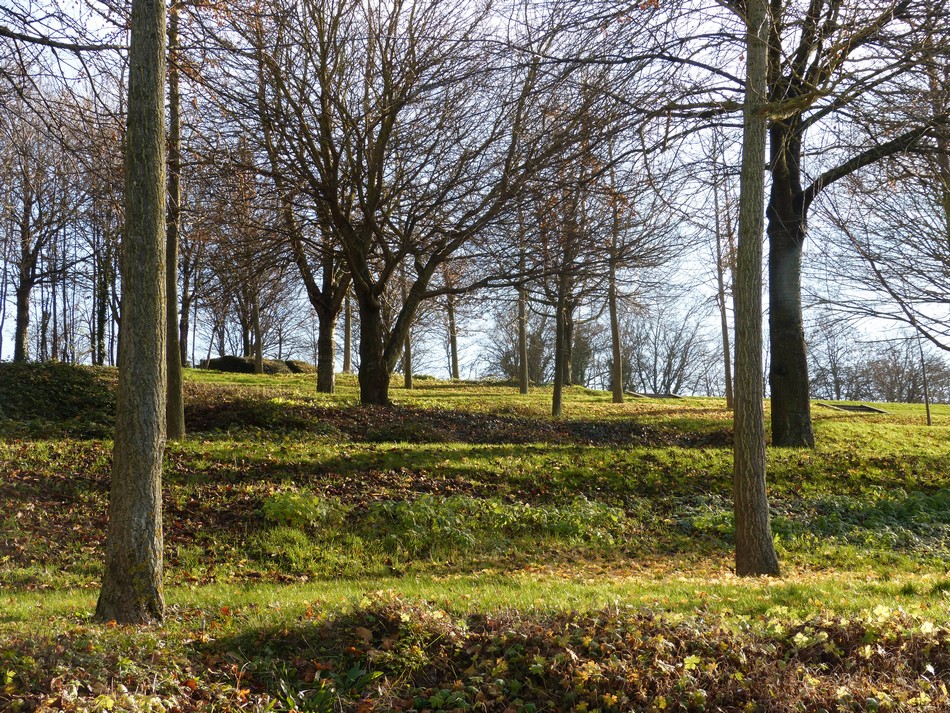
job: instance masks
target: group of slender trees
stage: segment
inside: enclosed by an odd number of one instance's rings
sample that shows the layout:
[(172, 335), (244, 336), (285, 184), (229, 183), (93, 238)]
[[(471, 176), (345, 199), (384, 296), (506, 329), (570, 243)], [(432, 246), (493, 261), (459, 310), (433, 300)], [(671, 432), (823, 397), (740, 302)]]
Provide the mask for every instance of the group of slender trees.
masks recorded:
[[(161, 617), (161, 458), (165, 437), (183, 436), (180, 366), (187, 360), (197, 294), (212, 309), (211, 340), (224, 345), (228, 312), (239, 322), (242, 351), (261, 363), (268, 311), (293, 284), (317, 316), (317, 388), (332, 392), (336, 326), (351, 301), (358, 328), (360, 398), (364, 404), (388, 404), (391, 376), (398, 363), (411, 381), (413, 326), (432, 304), (443, 304), (453, 324), (456, 301), (482, 290), (506, 291), (514, 297), (518, 340), (513, 359), (522, 391), (529, 389), (529, 311), (546, 311), (554, 325), (553, 414), (560, 415), (562, 386), (570, 381), (580, 309), (609, 317), (613, 398), (623, 400), (624, 367), (619, 312), (646, 272), (680, 253), (701, 254), (683, 226), (698, 225), (713, 237), (715, 290), (722, 323), (725, 391), (734, 409), (737, 573), (777, 574), (765, 493), (762, 242), (768, 241), (768, 358), (774, 446), (813, 446), (801, 278), (809, 218), (821, 222), (822, 248), (854, 261), (862, 281), (924, 338), (946, 347), (945, 291), (950, 237), (950, 174), (947, 156), (948, 7), (943, 0), (676, 0), (641, 3), (547, 0), (476, 4), (461, 0), (323, 0), (203, 3), (133, 0), (131, 16), (92, 1), (78, 10), (0, 11), (0, 98), (13, 110), (2, 134), (4, 215), (4, 285), (13, 284), (17, 304), (15, 358), (27, 358), (32, 290), (43, 292), (39, 349), (76, 348), (76, 291), (91, 295), (86, 323), (92, 361), (101, 363), (118, 334), (119, 399), (106, 571), (97, 614), (102, 619), (142, 621)], [(735, 388), (733, 394), (728, 303), (731, 283), (735, 304)], [(859, 289), (840, 302), (841, 309), (882, 310), (861, 302)], [(855, 219), (849, 202), (873, 204)], [(930, 231), (919, 235), (920, 215), (928, 215)]]

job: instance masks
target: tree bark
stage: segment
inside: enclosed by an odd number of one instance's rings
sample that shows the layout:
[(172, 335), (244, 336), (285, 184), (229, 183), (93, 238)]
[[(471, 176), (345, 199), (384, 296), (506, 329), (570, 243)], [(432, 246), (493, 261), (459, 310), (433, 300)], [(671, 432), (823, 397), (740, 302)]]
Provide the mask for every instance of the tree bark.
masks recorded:
[(527, 333), (527, 293), (524, 284), (518, 285), (518, 372), (519, 392), (523, 395), (529, 394), (528, 344)]
[(106, 331), (107, 327), (109, 292), (107, 257), (102, 255), (103, 248), (101, 245), (95, 259), (97, 265), (95, 287), (95, 301), (96, 305), (95, 328), (94, 363), (101, 366), (105, 364), (106, 356)]
[(174, 56), (178, 51), (178, 28), (179, 20), (177, 7), (173, 3), (169, 17), (168, 42), (170, 59), (168, 73), (169, 104), (168, 165), (166, 248), (166, 353), (167, 386), (166, 421), (167, 438), (171, 440), (182, 440), (185, 436), (182, 361), (179, 339), (178, 296), (178, 266), (181, 190), (181, 124), (179, 79)]
[[(181, 309), (178, 328), (178, 339), (181, 363), (186, 366), (189, 362), (190, 318), (191, 312), (194, 302), (193, 292), (192, 294), (186, 267), (181, 298)], [(190, 360), (193, 366), (193, 358)]]
[(31, 288), (30, 283), (24, 284), (20, 282), (16, 288), (16, 311), (13, 362), (25, 362), (29, 357), (29, 318), (30, 308), (29, 299)]
[(317, 392), (322, 393), (333, 393), (335, 388), (334, 370), (335, 354), (335, 319), (319, 316), (318, 322), (317, 369)]
[(623, 366), (621, 337), (617, 299), (616, 276), (616, 265), (612, 259), (609, 267), (608, 284), (608, 307), (611, 335), (611, 349), (612, 353), (611, 374), (612, 403), (624, 403)]
[(360, 319), (360, 365), (358, 376), (361, 403), (365, 405), (386, 405), (390, 404), (389, 395), (390, 372), (384, 353), (384, 334), (381, 307), (373, 298), (358, 291), (357, 295)]
[(458, 336), (455, 307), (455, 300), (454, 295), (449, 294), (447, 297), (447, 322), (449, 342), (450, 362), (451, 379), (459, 380), (460, 376), (458, 352)]
[(762, 307), (761, 303), (762, 245), (765, 169), (766, 118), (762, 109), (766, 98), (766, 45), (768, 34), (768, 20), (765, 0), (747, 0), (747, 72), (742, 155), (739, 235), (735, 295), (736, 327), (736, 395), (733, 487), (736, 547), (736, 574), (741, 575), (778, 575), (779, 567), (773, 544), (766, 491), (766, 466), (762, 366)]
[[(566, 366), (565, 351), (566, 336), (565, 331), (565, 304), (564, 291), (560, 284), (556, 303), (555, 316), (555, 346), (554, 363), (555, 367), (552, 403), (552, 416), (556, 418), (561, 417), (562, 413), (564, 376), (563, 372)], [(564, 278), (560, 277), (559, 281), (563, 284)]]
[(574, 312), (574, 306), (573, 301), (569, 301), (565, 298), (563, 309), (563, 362), (561, 368), (561, 378), (564, 386), (571, 386), (573, 383), (573, 350), (575, 333)]
[(253, 335), (253, 347), (254, 369), (254, 374), (263, 374), (263, 349), (262, 338), (263, 340), (260, 318), (259, 294), (255, 293), (252, 304), (251, 326)]
[(352, 307), (348, 290), (344, 302), (344, 324), (343, 373), (352, 373)]
[(411, 330), (407, 330), (404, 340), (403, 369), (404, 371), (404, 388), (410, 390), (413, 388), (413, 376), (412, 371), (413, 367), (412, 360), (412, 349)]
[(103, 579), (95, 616), (97, 620), (124, 623), (146, 623), (164, 618), (162, 577), (163, 555), (161, 480), (165, 433), (165, 207), (165, 4), (163, 0), (132, 0), (129, 63), (128, 133), (126, 143), (126, 229), (122, 260), (123, 284), (135, 288), (123, 290), (119, 378), (111, 493)]
[(770, 130), (772, 185), (768, 209), (770, 366), (769, 379), (772, 401), (772, 444), (776, 446), (797, 447), (814, 447), (814, 439), (810, 411), (808, 369), (801, 300), (801, 261), (805, 232), (804, 197), (800, 182), (800, 133), (795, 119), (785, 122), (775, 122)]
[(732, 226), (729, 211), (729, 203), (727, 194), (725, 222), (720, 215), (719, 189), (718, 176), (714, 175), (713, 189), (716, 250), (717, 304), (720, 316), (720, 325), (723, 349), (724, 389), (727, 409), (734, 409), (734, 403), (732, 363), (727, 303), (727, 295), (725, 283), (726, 259), (723, 249), (723, 221), (725, 225), (725, 234), (731, 238), (732, 234)]

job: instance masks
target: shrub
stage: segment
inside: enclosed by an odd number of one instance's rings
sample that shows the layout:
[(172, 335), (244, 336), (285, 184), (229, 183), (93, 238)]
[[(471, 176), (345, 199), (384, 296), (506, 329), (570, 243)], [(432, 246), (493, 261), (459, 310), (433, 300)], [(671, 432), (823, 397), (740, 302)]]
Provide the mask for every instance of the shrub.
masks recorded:
[(263, 513), (266, 521), (276, 524), (299, 529), (314, 528), (337, 528), (343, 523), (352, 508), (342, 504), (338, 498), (328, 498), (303, 492), (283, 492), (268, 497), (263, 503)]

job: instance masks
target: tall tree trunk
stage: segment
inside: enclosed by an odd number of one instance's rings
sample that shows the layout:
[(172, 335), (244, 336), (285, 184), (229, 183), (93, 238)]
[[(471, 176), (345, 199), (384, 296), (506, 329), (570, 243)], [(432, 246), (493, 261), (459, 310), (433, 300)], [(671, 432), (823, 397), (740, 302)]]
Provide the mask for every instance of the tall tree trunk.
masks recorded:
[(50, 318), (50, 312), (45, 308), (47, 303), (44, 295), (43, 302), (44, 308), (41, 313), (40, 336), (39, 353), (41, 362), (46, 362), (49, 357), (49, 338), (48, 338)]
[(574, 308), (573, 301), (564, 300), (563, 333), (563, 361), (561, 369), (561, 375), (563, 386), (571, 386), (573, 383), (573, 350), (575, 333), (574, 312)]
[(772, 189), (768, 208), (770, 365), (769, 380), (771, 392), (772, 442), (773, 446), (814, 447), (814, 440), (810, 411), (808, 369), (801, 299), (801, 265), (805, 228), (803, 194), (800, 184), (800, 139), (796, 126), (783, 123), (774, 123), (770, 131), (772, 162)]
[(727, 235), (731, 235), (731, 220), (729, 214), (729, 204), (727, 196), (725, 221), (721, 218), (720, 209), (718, 176), (714, 174), (713, 190), (716, 250), (717, 304), (720, 316), (720, 325), (723, 349), (724, 387), (725, 391), (726, 409), (734, 409), (734, 403), (732, 364), (726, 289), (725, 282), (725, 274), (727, 263), (723, 248), (723, 223), (725, 223)]
[(30, 296), (32, 285), (21, 281), (15, 289), (16, 297), (16, 311), (13, 362), (25, 362), (29, 357), (29, 330)]
[(104, 574), (95, 616), (97, 620), (124, 623), (144, 623), (164, 618), (161, 477), (165, 435), (165, 336), (166, 332), (165, 289), (165, 128), (164, 124), (165, 38), (165, 0), (132, 0), (129, 59), (128, 131), (126, 145), (126, 231), (122, 259), (123, 284), (136, 286), (123, 291), (119, 378), (110, 506)]
[(348, 290), (344, 302), (344, 324), (343, 373), (349, 374), (352, 373), (352, 307), (349, 292)]
[(194, 300), (190, 287), (187, 270), (184, 275), (183, 288), (181, 298), (181, 310), (179, 318), (178, 331), (178, 339), (181, 363), (184, 365), (191, 363), (193, 366), (193, 358), (189, 360), (188, 352), (189, 348), (190, 332), (191, 312)]
[(565, 353), (566, 336), (565, 331), (565, 314), (566, 310), (563, 285), (564, 278), (559, 276), (559, 288), (556, 302), (555, 315), (555, 329), (554, 382), (552, 402), (552, 416), (556, 418), (562, 415), (564, 372), (566, 364)]
[[(336, 265), (336, 259), (328, 239), (325, 238), (324, 252), (322, 258), (322, 288), (318, 299), (311, 298), (311, 303), (316, 308), (320, 324), (319, 328), (321, 344), (318, 352), (318, 365), (317, 391), (321, 393), (333, 393), (335, 386), (334, 376), (335, 370), (335, 327), (341, 304), (335, 297), (337, 287), (334, 283), (334, 276)], [(301, 250), (300, 259), (306, 262), (302, 254), (302, 249), (297, 241), (294, 250)], [(292, 211), (291, 207), (288, 203), (285, 210)]]
[(527, 292), (523, 283), (518, 285), (518, 372), (519, 392), (524, 395), (529, 393), (528, 345), (527, 332)]
[(768, 34), (768, 18), (765, 0), (747, 0), (747, 76), (744, 115), (739, 234), (736, 281), (734, 289), (736, 320), (736, 397), (733, 489), (736, 542), (736, 574), (741, 575), (778, 575), (779, 569), (772, 539), (766, 490), (766, 466), (762, 366), (762, 308), (761, 301), (763, 209), (764, 205), (766, 118), (763, 109), (766, 98), (766, 45)]
[(413, 376), (412, 372), (413, 368), (412, 359), (412, 347), (411, 330), (407, 330), (404, 340), (403, 367), (404, 371), (404, 388), (411, 390), (413, 387)]
[(0, 356), (3, 352), (3, 343), (7, 313), (5, 307), (6, 307), (8, 292), (8, 263), (4, 260), (2, 276), (0, 276)]
[(361, 403), (365, 405), (386, 405), (390, 404), (389, 395), (390, 372), (383, 349), (384, 333), (381, 307), (377, 300), (359, 290), (357, 296), (360, 319), (360, 367), (358, 373)]
[(52, 259), (54, 264), (53, 275), (50, 281), (50, 304), (51, 310), (49, 314), (44, 316), (44, 320), (52, 324), (50, 344), (50, 356), (52, 361), (60, 361), (59, 344), (59, 329), (58, 318), (59, 314), (57, 294), (58, 281), (56, 276), (55, 263), (55, 254)]
[(263, 354), (262, 333), (260, 319), (260, 315), (259, 294), (255, 293), (252, 304), (252, 321), (251, 326), (253, 337), (253, 347), (254, 369), (254, 374), (263, 374)]
[[(411, 321), (406, 327), (403, 342), (403, 358), (404, 388), (411, 390), (413, 387), (413, 380), (412, 371), (413, 367), (412, 360), (411, 327)], [(404, 270), (402, 276), (402, 295), (404, 308), (408, 298), (408, 288), (407, 283), (408, 279)]]
[(181, 123), (179, 82), (177, 66), (179, 13), (177, 7), (173, 2), (169, 17), (168, 40), (170, 62), (168, 72), (169, 106), (167, 211), (166, 244), (166, 369), (167, 376), (166, 433), (169, 440), (182, 440), (185, 436), (182, 361), (179, 339), (178, 296), (178, 266), (181, 190)]
[(608, 307), (611, 335), (611, 352), (612, 356), (611, 371), (611, 386), (613, 403), (624, 403), (623, 366), (622, 349), (617, 298), (616, 275), (616, 266), (613, 258), (609, 264), (608, 287)]
[(458, 336), (456, 320), (455, 301), (454, 295), (450, 294), (447, 297), (447, 322), (449, 342), (451, 379), (460, 380), (459, 360), (458, 355)]
[(323, 314), (318, 314), (317, 377), (317, 392), (322, 393), (333, 393), (335, 388), (334, 370), (335, 354), (335, 337), (336, 315), (330, 316)]
[(97, 254), (96, 291), (96, 307), (95, 324), (96, 342), (94, 347), (95, 363), (99, 365), (104, 365), (106, 360), (106, 337), (108, 313), (109, 291), (107, 258)]

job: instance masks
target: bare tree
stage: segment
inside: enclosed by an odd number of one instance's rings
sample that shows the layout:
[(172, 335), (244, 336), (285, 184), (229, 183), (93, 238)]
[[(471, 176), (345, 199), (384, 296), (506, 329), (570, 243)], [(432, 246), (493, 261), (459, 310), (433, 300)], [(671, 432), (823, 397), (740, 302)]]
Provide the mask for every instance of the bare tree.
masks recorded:
[[(926, 86), (926, 68), (939, 50), (930, 28), (942, 25), (948, 13), (945, 1), (881, 0), (851, 4), (838, 0), (814, 0), (806, 5), (776, 0), (772, 3), (768, 71), (771, 192), (768, 206), (770, 379), (772, 402), (772, 443), (781, 446), (812, 446), (814, 442), (810, 415), (808, 377), (801, 298), (801, 264), (808, 212), (816, 197), (832, 184), (881, 159), (914, 147), (945, 120), (913, 111), (913, 101), (888, 112), (881, 108), (893, 106), (897, 88)], [(840, 122), (853, 120), (854, 132), (843, 131)], [(816, 164), (810, 173), (805, 173), (808, 162)], [(833, 131), (821, 131), (839, 121)], [(849, 135), (860, 141), (841, 141)]]
[[(64, 274), (62, 262), (50, 258), (62, 233), (78, 213), (81, 202), (77, 192), (78, 180), (78, 167), (68, 154), (62, 155), (60, 142), (32, 126), (24, 115), (25, 107), (22, 103), (17, 107), (11, 107), (3, 126), (3, 141), (8, 169), (7, 199), (0, 208), (3, 219), (15, 235), (16, 249), (9, 254), (15, 268), (15, 290), (16, 304), (13, 361), (26, 361), (29, 355), (30, 302), (33, 289), (38, 285), (50, 283)], [(66, 131), (62, 124), (57, 131)]]
[[(276, 130), (277, 172), (312, 202), (319, 222), (345, 256), (360, 314), (360, 384), (363, 403), (387, 403), (389, 377), (402, 352), (414, 314), (424, 300), (473, 288), (473, 283), (448, 287), (433, 279), (455, 256), (486, 255), (501, 235), (501, 224), (541, 169), (556, 161), (571, 161), (582, 139), (589, 141), (616, 128), (607, 113), (620, 110), (607, 94), (572, 78), (569, 67), (542, 63), (540, 50), (548, 49), (559, 35), (526, 40), (536, 44), (513, 65), (505, 37), (486, 9), (454, 0), (443, 0), (369, 7), (345, 0), (314, 0), (278, 8), (266, 14), (263, 44), (249, 36), (265, 78), (264, 105)], [(383, 296), (401, 270), (411, 279), (407, 294), (388, 332), (382, 323)], [(509, 281), (510, 274), (494, 278), (482, 273), (477, 282), (483, 285)], [(235, 63), (230, 76), (239, 78), (243, 70)], [(587, 128), (591, 115), (602, 120)]]

